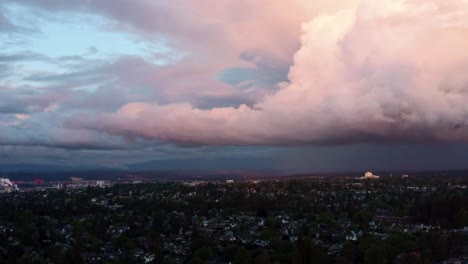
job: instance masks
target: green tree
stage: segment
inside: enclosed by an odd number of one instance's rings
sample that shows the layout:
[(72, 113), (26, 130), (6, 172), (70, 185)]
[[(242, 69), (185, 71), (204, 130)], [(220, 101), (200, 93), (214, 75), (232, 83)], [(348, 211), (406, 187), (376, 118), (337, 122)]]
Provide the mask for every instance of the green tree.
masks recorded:
[(237, 264), (248, 264), (250, 260), (250, 252), (244, 247), (240, 247), (237, 251), (234, 263)]
[(266, 250), (262, 250), (262, 252), (258, 255), (255, 257), (254, 262), (256, 264), (269, 264), (270, 262), (270, 256)]
[(364, 259), (366, 264), (385, 264), (390, 263), (389, 258), (389, 254), (385, 246), (381, 246), (371, 245), (365, 252), (365, 259)]
[(209, 258), (213, 255), (213, 251), (211, 247), (205, 246), (196, 250), (193, 255), (194, 258), (198, 258), (204, 260), (208, 259)]

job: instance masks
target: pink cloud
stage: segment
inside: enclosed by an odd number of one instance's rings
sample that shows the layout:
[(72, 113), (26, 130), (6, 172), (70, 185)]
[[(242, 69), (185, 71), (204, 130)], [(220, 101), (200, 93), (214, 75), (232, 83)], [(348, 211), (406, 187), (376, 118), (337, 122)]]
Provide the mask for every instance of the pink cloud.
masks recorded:
[[(328, 14), (320, 15), (303, 24), (303, 32), (300, 38), (301, 47), (294, 55), (294, 63), (289, 72), (289, 82), (280, 84), (280, 90), (252, 107), (241, 105), (236, 108), (227, 107), (203, 110), (186, 103), (159, 105), (144, 103), (129, 103), (116, 112), (93, 117), (76, 116), (68, 123), (76, 126), (102, 130), (114, 135), (131, 135), (174, 142), (200, 144), (273, 144), (286, 145), (308, 143), (374, 141), (408, 141), (417, 142), (423, 140), (450, 141), (468, 141), (468, 96), (468, 51), (468, 2), (460, 0), (440, 1), (397, 1), (385, 0), (380, 2), (365, 1), (352, 7)], [(246, 33), (259, 46), (271, 47), (270, 43), (284, 31), (270, 29), (272, 35), (259, 33), (262, 37), (257, 38)], [(281, 50), (282, 45), (272, 45)], [(238, 45), (245, 49), (240, 40)]]

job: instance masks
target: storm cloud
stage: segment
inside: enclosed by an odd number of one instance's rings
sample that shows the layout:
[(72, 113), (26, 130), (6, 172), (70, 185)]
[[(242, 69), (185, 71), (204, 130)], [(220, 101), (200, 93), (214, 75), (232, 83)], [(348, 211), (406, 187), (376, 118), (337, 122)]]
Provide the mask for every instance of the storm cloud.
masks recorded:
[[(468, 2), (464, 0), (390, 0), (290, 1), (276, 0), (164, 1), (114, 1), (7, 0), (0, 3), (0, 151), (10, 160), (26, 159), (44, 162), (51, 159), (45, 152), (91, 163), (97, 159), (108, 164), (140, 161), (154, 157), (158, 159), (183, 157), (193, 158), (207, 149), (213, 150), (212, 157), (250, 156), (253, 148), (287, 153), (295, 148), (343, 148), (346, 153), (352, 153), (353, 144), (369, 144), (373, 146), (402, 145), (448, 145), (468, 142)], [(338, 151), (330, 152), (330, 159), (337, 155)], [(408, 150), (403, 147), (394, 153)]]
[(325, 15), (319, 15), (303, 25), (300, 48), (294, 55), (294, 60), (289, 72), (289, 81), (278, 84), (280, 90), (252, 106), (225, 107), (206, 109), (199, 109), (188, 103), (179, 103), (160, 105), (132, 101), (113, 113), (103, 114), (95, 118), (78, 115), (68, 121), (71, 126), (90, 128), (116, 135), (130, 135), (185, 144), (282, 145), (371, 142), (418, 142), (445, 141), (468, 142), (468, 96), (468, 54), (465, 47), (468, 43), (468, 2), (459, 0), (445, 1), (388, 1), (363, 1), (354, 7)]

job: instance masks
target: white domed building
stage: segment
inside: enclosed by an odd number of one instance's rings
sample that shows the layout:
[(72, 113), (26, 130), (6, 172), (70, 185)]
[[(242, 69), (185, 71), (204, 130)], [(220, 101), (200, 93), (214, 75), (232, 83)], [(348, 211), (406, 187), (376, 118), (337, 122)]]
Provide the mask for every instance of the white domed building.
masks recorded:
[(363, 179), (377, 179), (380, 177), (376, 175), (375, 175), (371, 172), (366, 172), (364, 175)]

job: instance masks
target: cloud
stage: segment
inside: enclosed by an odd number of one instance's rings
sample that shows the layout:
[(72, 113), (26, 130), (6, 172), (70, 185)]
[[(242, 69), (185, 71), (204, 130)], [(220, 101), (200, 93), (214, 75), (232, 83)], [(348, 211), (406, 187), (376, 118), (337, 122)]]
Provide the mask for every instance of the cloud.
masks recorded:
[(209, 0), (202, 0), (195, 2), (176, 0), (171, 2), (146, 0), (129, 2), (124, 0), (78, 1), (45, 0), (5, 0), (2, 5), (23, 6), (28, 7), (29, 12), (47, 18), (55, 14), (65, 13), (67, 18), (79, 14), (90, 14), (105, 17), (107, 22), (99, 26), (100, 30), (106, 31), (127, 32), (137, 35), (141, 39), (152, 41), (163, 41), (177, 52), (187, 54), (203, 64), (220, 69), (232, 67), (248, 67), (253, 65), (238, 55), (245, 53), (258, 53), (262, 56), (267, 56), (286, 67), (291, 64), (292, 56), (299, 46), (299, 37), (301, 33), (301, 23), (321, 13), (352, 5), (358, 0), (328, 1), (322, 1), (294, 0), (286, 2), (279, 0), (261, 0), (253, 2), (249, 0), (221, 0), (214, 4)]
[(184, 144), (233, 145), (283, 145), (364, 142), (411, 142), (444, 141), (468, 142), (468, 74), (468, 51), (468, 2), (461, 0), (437, 1), (420, 1), (416, 0), (398, 1), (385, 0), (377, 2), (363, 1), (351, 8), (318, 16), (304, 24), (299, 49), (294, 55), (294, 62), (289, 71), (289, 82), (279, 84), (279, 91), (252, 106), (226, 107), (199, 109), (188, 103), (174, 103), (163, 105), (134, 102), (126, 105), (116, 112), (93, 117), (84, 115), (76, 115), (68, 121), (67, 126), (99, 130), (114, 135), (136, 136)]
[[(136, 101), (164, 104), (183, 102), (205, 109), (220, 106), (229, 106), (243, 104), (252, 105), (271, 91), (266, 87), (278, 80), (283, 80), (298, 44), (301, 18), (305, 16), (295, 2), (290, 8), (296, 12), (284, 14), (282, 1), (255, 3), (248, 1), (224, 1), (212, 8), (204, 8), (213, 4), (209, 1), (194, 3), (170, 3), (163, 1), (141, 1), (134, 3), (123, 1), (72, 1), (40, 0), (34, 1), (20, 0), (0, 2), (0, 8), (6, 12), (1, 18), (10, 25), (24, 28), (33, 24), (37, 34), (25, 34), (18, 37), (22, 45), (16, 45), (16, 38), (4, 44), (5, 50), (0, 56), (0, 75), (8, 77), (2, 80), (0, 90), (0, 121), (9, 126), (0, 130), (0, 145), (39, 145), (69, 148), (119, 148), (126, 144), (135, 145), (133, 141), (124, 136), (118, 140), (105, 134), (85, 128), (64, 128), (63, 120), (76, 113), (98, 115), (104, 111), (113, 111), (126, 104)], [(86, 25), (85, 17), (89, 15), (103, 18), (98, 30), (131, 33), (136, 40), (151, 43), (167, 42), (173, 49), (167, 55), (156, 52), (152, 57), (147, 54), (136, 56), (129, 54), (117, 54), (105, 59), (96, 59), (100, 53), (106, 52), (105, 48), (99, 48), (99, 54), (92, 48), (83, 54), (72, 53), (74, 45), (60, 46), (62, 42), (47, 43), (46, 47), (56, 47), (61, 53), (40, 54), (41, 50), (33, 46), (36, 39), (47, 39), (48, 35), (61, 36), (56, 23), (65, 24), (72, 28), (78, 19)], [(226, 69), (248, 69), (255, 73), (236, 72), (234, 77), (250, 85), (240, 88), (215, 78)], [(20, 122), (15, 119), (17, 114), (28, 114), (31, 118)], [(272, 22), (270, 16), (258, 16), (265, 12), (277, 18)]]
[(0, 32), (11, 32), (16, 30), (17, 28), (16, 26), (12, 24), (9, 20), (3, 13), (2, 9), (0, 7)]
[(10, 63), (14, 62), (32, 60), (30, 61), (47, 60), (49, 59), (45, 56), (28, 51), (23, 51), (25, 52), (14, 54), (0, 54), (0, 63)]
[(0, 114), (21, 114), (38, 112), (42, 112), (53, 104), (57, 100), (56, 96), (49, 94), (42, 94), (33, 89), (26, 87), (18, 88), (6, 87), (0, 86), (0, 96), (2, 99), (0, 102)]

